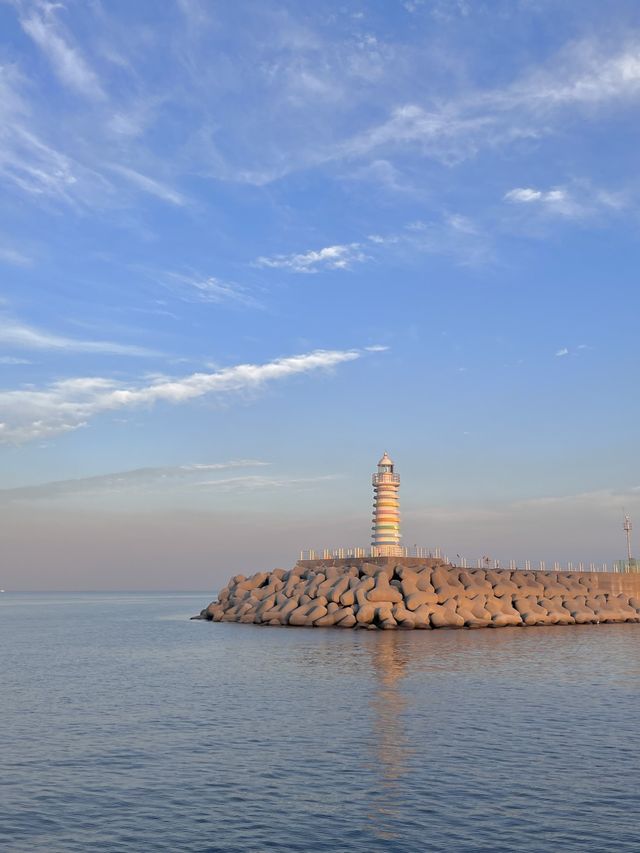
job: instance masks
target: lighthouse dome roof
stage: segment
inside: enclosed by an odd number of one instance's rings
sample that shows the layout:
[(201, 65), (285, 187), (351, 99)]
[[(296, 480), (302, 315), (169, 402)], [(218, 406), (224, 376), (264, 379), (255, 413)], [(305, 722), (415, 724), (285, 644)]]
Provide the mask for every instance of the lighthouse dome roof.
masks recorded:
[(394, 463), (393, 462), (386, 451), (385, 451), (381, 459), (379, 460), (378, 465), (379, 466), (393, 465)]

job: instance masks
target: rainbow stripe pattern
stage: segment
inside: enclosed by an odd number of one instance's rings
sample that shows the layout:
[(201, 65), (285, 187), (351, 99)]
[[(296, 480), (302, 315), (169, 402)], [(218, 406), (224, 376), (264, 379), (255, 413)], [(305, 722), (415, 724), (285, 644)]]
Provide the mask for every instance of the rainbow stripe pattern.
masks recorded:
[(403, 556), (405, 552), (400, 543), (400, 519), (398, 490), (399, 492), (400, 476), (394, 473), (394, 464), (386, 451), (378, 463), (378, 471), (371, 477), (374, 490), (374, 500), (372, 534), (371, 551), (372, 556)]

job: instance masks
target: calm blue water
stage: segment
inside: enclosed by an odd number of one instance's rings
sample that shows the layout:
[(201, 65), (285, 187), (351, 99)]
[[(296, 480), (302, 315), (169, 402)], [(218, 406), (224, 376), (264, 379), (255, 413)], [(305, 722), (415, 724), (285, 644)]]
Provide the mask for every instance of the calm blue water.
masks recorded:
[(421, 632), (358, 632), (334, 629), (289, 629), (187, 621), (213, 597), (207, 594), (17, 594), (0, 595), (1, 696), (0, 848), (12, 851), (425, 851), (639, 851), (637, 804), (639, 777), (640, 625)]

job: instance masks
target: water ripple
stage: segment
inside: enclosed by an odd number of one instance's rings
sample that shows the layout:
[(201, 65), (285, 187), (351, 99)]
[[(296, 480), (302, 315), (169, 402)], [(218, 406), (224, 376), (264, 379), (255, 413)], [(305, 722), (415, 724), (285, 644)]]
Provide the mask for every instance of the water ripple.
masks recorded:
[[(636, 733), (640, 655), (640, 624), (482, 631), (374, 632), (261, 628), (249, 625), (189, 622), (187, 616), (201, 607), (202, 595), (3, 596), (0, 633), (3, 652), (1, 710), (0, 845), (10, 851), (132, 851), (143, 850), (257, 852), (458, 850), (463, 851), (637, 851), (640, 847), (635, 811), (640, 759)], [(30, 601), (38, 618), (26, 618)]]

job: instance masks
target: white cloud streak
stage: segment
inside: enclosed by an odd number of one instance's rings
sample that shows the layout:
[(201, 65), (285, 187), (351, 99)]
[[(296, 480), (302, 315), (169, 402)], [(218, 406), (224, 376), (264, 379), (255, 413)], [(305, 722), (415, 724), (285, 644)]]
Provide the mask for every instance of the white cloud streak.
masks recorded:
[(32, 363), (30, 360), (18, 357), (8, 356), (0, 356), (0, 364), (16, 366), (19, 365), (28, 365)]
[[(447, 213), (428, 221), (417, 220), (406, 224), (403, 231), (387, 234), (370, 234), (361, 242), (340, 245), (300, 254), (280, 255), (271, 258), (261, 257), (254, 264), (265, 267), (283, 268), (295, 273), (318, 273), (327, 269), (348, 269), (353, 260), (362, 263), (372, 260), (384, 251), (413, 252), (450, 256), (461, 266), (476, 266), (488, 263), (493, 257), (492, 243), (487, 234), (470, 218), (458, 213)], [(366, 253), (363, 248), (365, 244), (372, 255)]]
[(508, 88), (502, 96), (502, 101), (526, 105), (546, 113), (556, 108), (571, 105), (595, 105), (607, 102), (638, 97), (640, 93), (640, 47), (632, 42), (620, 51), (610, 56), (603, 55), (593, 42), (584, 42), (565, 52), (563, 67), (542, 69)]
[(20, 252), (9, 247), (4, 246), (0, 246), (0, 261), (14, 266), (25, 267), (32, 265), (32, 259)]
[(69, 192), (77, 182), (77, 165), (67, 156), (45, 143), (33, 129), (34, 122), (30, 108), (22, 93), (26, 86), (26, 82), (13, 66), (0, 66), (0, 175), (19, 189), (31, 196), (55, 198), (69, 203), (73, 200)]
[(531, 188), (514, 188), (505, 194), (504, 199), (511, 202), (522, 203), (528, 203), (543, 200), (547, 194)]
[(213, 276), (186, 275), (179, 273), (167, 273), (166, 277), (172, 282), (178, 283), (177, 292), (182, 299), (189, 302), (200, 302), (217, 304), (228, 303), (234, 304), (248, 308), (259, 308), (263, 305), (251, 294), (247, 288), (234, 282), (225, 281)]
[(470, 148), (475, 150), (479, 137), (486, 135), (495, 120), (490, 114), (477, 116), (465, 115), (465, 105), (454, 105), (441, 111), (424, 109), (420, 104), (410, 103), (394, 107), (386, 121), (362, 131), (340, 144), (334, 153), (334, 158), (358, 159), (378, 150), (393, 149), (401, 146), (418, 145), (424, 154), (449, 162), (454, 162), (467, 156)]
[(504, 201), (543, 212), (544, 214), (578, 220), (593, 216), (603, 212), (612, 212), (623, 210), (628, 203), (623, 193), (613, 193), (593, 188), (586, 182), (582, 181), (569, 188), (560, 186), (547, 190), (543, 190), (530, 187), (517, 187), (508, 191), (504, 196)]
[(361, 357), (363, 350), (318, 350), (305, 354), (281, 358), (262, 364), (240, 364), (209, 373), (196, 373), (177, 379), (160, 378), (147, 384), (132, 384), (125, 386), (111, 379), (99, 377), (84, 377), (57, 381), (40, 390), (31, 387), (0, 392), (0, 442), (18, 444), (83, 427), (94, 417), (104, 412), (163, 403), (179, 405), (201, 397), (258, 390), (273, 382), (321, 370), (327, 370)]
[(493, 246), (490, 238), (481, 227), (468, 217), (458, 213), (447, 213), (437, 218), (425, 221), (419, 220), (407, 224), (402, 232), (385, 235), (372, 235), (368, 238), (373, 244), (382, 247), (393, 246), (402, 251), (410, 250), (423, 253), (451, 257), (459, 266), (479, 266), (491, 262), (493, 258)]
[(261, 267), (285, 269), (295, 273), (315, 273), (321, 270), (347, 270), (357, 263), (361, 263), (369, 259), (362, 250), (361, 243), (335, 245), (316, 250), (312, 250), (302, 253), (286, 255), (277, 255), (270, 257), (260, 257), (256, 260), (255, 265)]
[[(185, 207), (190, 200), (171, 186), (122, 164), (112, 162), (102, 154), (103, 139), (97, 140), (93, 138), (94, 127), (83, 127), (83, 142), (79, 156), (75, 155), (75, 138), (66, 139), (63, 148), (57, 141), (55, 145), (48, 141), (47, 117), (45, 111), (33, 105), (31, 95), (33, 86), (14, 66), (0, 65), (0, 179), (41, 203), (44, 198), (84, 212), (127, 206), (130, 194), (114, 184), (117, 175), (130, 188), (179, 207)], [(30, 261), (7, 247), (0, 256), (0, 260), (18, 264)], [(147, 150), (141, 154), (149, 160), (153, 158)], [(94, 124), (101, 124), (100, 118), (94, 118)], [(132, 156), (140, 156), (140, 152), (132, 152)]]
[(59, 335), (29, 326), (7, 318), (0, 317), (0, 343), (13, 347), (30, 350), (39, 350), (62, 351), (84, 353), (101, 353), (128, 356), (139, 356), (143, 357), (158, 356), (157, 352), (139, 346), (107, 341), (90, 341), (80, 340)]
[(188, 202), (185, 196), (164, 184), (132, 169), (119, 164), (109, 164), (108, 168), (112, 171), (118, 174), (139, 189), (146, 193), (162, 200), (178, 206), (185, 206)]
[[(84, 122), (72, 115), (73, 132), (62, 144), (46, 124), (52, 120), (46, 109), (24, 107), (33, 97), (34, 85), (19, 87), (25, 98), (19, 105), (0, 90), (0, 173), (29, 195), (102, 206), (127, 204), (126, 194), (112, 183), (117, 174), (132, 188), (180, 208), (192, 202), (174, 186), (180, 173), (207, 175), (261, 186), (300, 169), (326, 169), (363, 177), (399, 192), (415, 190), (416, 180), (403, 180), (393, 155), (409, 147), (417, 156), (454, 164), (485, 150), (549, 136), (566, 127), (568, 111), (590, 122), (604, 109), (628, 108), (640, 98), (640, 50), (635, 32), (613, 51), (594, 38), (564, 47), (542, 67), (525, 70), (501, 88), (460, 88), (460, 81), (435, 74), (433, 85), (426, 85), (428, 62), (416, 60), (415, 73), (407, 76), (409, 59), (396, 43), (365, 33), (334, 42), (310, 21), (285, 11), (260, 45), (252, 73), (247, 71), (244, 50), (257, 48), (250, 31), (238, 43), (238, 57), (225, 56), (225, 74), (208, 53), (199, 53), (198, 40), (214, 19), (207, 7), (185, 1), (181, 6), (190, 26), (164, 41), (165, 31), (159, 26), (157, 40), (121, 39), (117, 52), (125, 57), (119, 67), (132, 86), (106, 91), (110, 78), (99, 79), (64, 24), (60, 4), (37, 2), (21, 13), (22, 26), (47, 57), (59, 78), (70, 88), (94, 100), (93, 112)], [(259, 259), (257, 264), (298, 272), (347, 268), (363, 260), (353, 244)], [(216, 111), (226, 75), (236, 59), (248, 74), (261, 101), (239, 99), (237, 108), (226, 106), (224, 144)], [(161, 112), (170, 118), (174, 109), (187, 116), (186, 141), (157, 156), (143, 129)], [(162, 92), (136, 72), (137, 51), (144, 50), (148, 68), (157, 50), (173, 50), (187, 60), (175, 63), (173, 85)], [(101, 15), (106, 31), (101, 39), (83, 29), (88, 54), (108, 60), (116, 51), (107, 39), (116, 33), (116, 15)], [(345, 123), (334, 101), (347, 108), (356, 121)], [(123, 162), (113, 163), (113, 133)], [(258, 25), (273, 27), (274, 14), (265, 14)], [(383, 114), (383, 119), (367, 126), (363, 116)], [(163, 163), (158, 180), (148, 164)], [(144, 164), (144, 174), (127, 164)]]
[(612, 55), (604, 55), (592, 41), (563, 50), (556, 58), (555, 63), (529, 73), (502, 89), (482, 90), (449, 100), (446, 105), (426, 108), (420, 103), (410, 102), (394, 106), (385, 120), (353, 135), (326, 155), (326, 159), (361, 158), (373, 152), (407, 146), (417, 147), (423, 155), (451, 164), (474, 155), (482, 148), (500, 146), (553, 133), (556, 119), (565, 119), (568, 108), (593, 110), (603, 105), (635, 100), (640, 97), (640, 48), (635, 43)]
[(0, 490), (0, 503), (47, 500), (77, 496), (127, 493), (134, 491), (159, 491), (203, 485), (201, 477), (210, 475), (216, 471), (227, 471), (236, 469), (268, 467), (270, 463), (249, 458), (215, 463), (198, 463), (189, 465), (139, 468), (87, 477), (62, 480)]
[(625, 507), (636, 506), (640, 501), (640, 486), (633, 486), (624, 488), (611, 488), (558, 496), (548, 496), (510, 501), (485, 503), (481, 505), (464, 505), (459, 503), (454, 506), (435, 506), (417, 511), (405, 510), (402, 516), (407, 519), (428, 520), (432, 524), (439, 525), (453, 524), (459, 531), (461, 522), (479, 527), (485, 524), (494, 523), (505, 527), (518, 515), (531, 530), (531, 519), (548, 513), (551, 518), (556, 513), (570, 512), (575, 514), (578, 528), (585, 531), (584, 512), (593, 511), (599, 515), (602, 523), (604, 513), (621, 512)]
[(103, 100), (106, 96), (98, 78), (78, 49), (70, 42), (55, 18), (56, 10), (60, 8), (60, 4), (48, 3), (38, 3), (28, 16), (22, 17), (20, 22), (24, 30), (48, 58), (55, 73), (63, 84), (80, 94), (92, 99)]
[(247, 490), (251, 491), (268, 489), (297, 488), (320, 483), (333, 481), (343, 478), (338, 474), (326, 474), (312, 477), (268, 477), (256, 475), (249, 475), (202, 482), (198, 486), (208, 489), (218, 489), (224, 491)]

